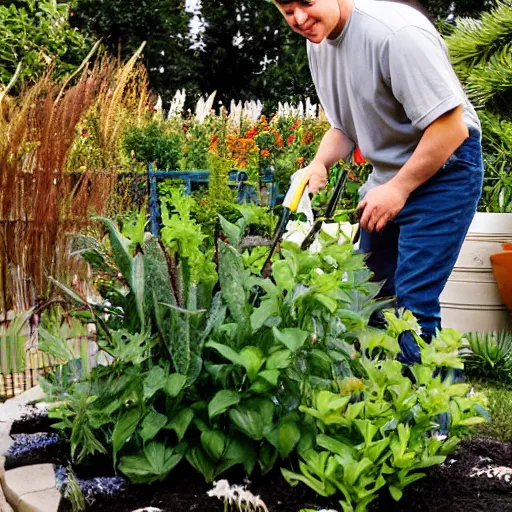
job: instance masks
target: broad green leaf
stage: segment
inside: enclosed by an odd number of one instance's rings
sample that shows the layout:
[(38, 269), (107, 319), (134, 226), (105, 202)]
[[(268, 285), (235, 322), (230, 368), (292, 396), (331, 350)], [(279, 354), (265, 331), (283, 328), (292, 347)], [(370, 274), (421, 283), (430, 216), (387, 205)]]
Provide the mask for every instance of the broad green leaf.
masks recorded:
[(398, 487), (394, 485), (390, 485), (389, 488), (390, 493), (393, 499), (398, 502), (402, 497), (403, 495), (403, 490)]
[(129, 251), (130, 241), (120, 233), (116, 225), (110, 219), (102, 217), (92, 217), (92, 219), (100, 222), (105, 226), (109, 233), (110, 244), (111, 244), (113, 256), (117, 267), (125, 279), (130, 283), (132, 282), (132, 256)]
[(145, 399), (149, 399), (158, 391), (164, 388), (167, 382), (167, 377), (165, 372), (163, 368), (158, 366), (154, 366), (144, 377), (144, 395)]
[(338, 305), (337, 301), (330, 297), (322, 293), (316, 293), (312, 296), (319, 302), (331, 313), (335, 313), (337, 309)]
[(232, 363), (237, 365), (244, 366), (243, 360), (238, 353), (226, 345), (221, 344), (216, 342), (210, 341), (205, 344), (205, 347), (212, 348), (218, 351), (221, 355), (227, 359)]
[(344, 467), (350, 463), (354, 461), (354, 449), (350, 446), (332, 437), (321, 434), (317, 437), (317, 442), (319, 446), (325, 449), (338, 456), (341, 462)]
[(217, 393), (211, 401), (208, 406), (208, 411), (210, 419), (212, 419), (219, 415), (223, 413), (232, 406), (236, 405), (240, 402), (241, 398), (240, 393), (234, 390), (222, 390)]
[(122, 413), (117, 420), (114, 429), (112, 436), (112, 445), (114, 464), (116, 466), (117, 454), (126, 442), (135, 432), (140, 420), (141, 416), (139, 409), (132, 408)]
[(203, 475), (207, 483), (212, 482), (216, 475), (215, 466), (214, 464), (199, 446), (196, 446), (187, 452), (186, 457), (187, 461), (191, 464), (193, 468)]
[(247, 346), (240, 352), (239, 356), (242, 363), (247, 372), (250, 381), (253, 381), (256, 377), (260, 368), (264, 365), (265, 359), (262, 352), (259, 348), (251, 346)]
[(278, 448), (280, 456), (284, 459), (288, 457), (291, 453), (299, 441), (301, 436), (301, 431), (296, 422), (285, 422), (280, 424), (278, 428)]
[(144, 304), (145, 294), (145, 281), (144, 260), (144, 256), (142, 253), (138, 253), (132, 260), (132, 268), (130, 286), (134, 296), (137, 313), (139, 317), (139, 323), (143, 333), (146, 329), (145, 306)]
[(226, 306), (222, 302), (222, 295), (219, 291), (214, 297), (210, 306), (206, 325), (204, 329), (201, 333), (199, 352), (200, 354), (202, 346), (212, 332), (222, 324), (225, 319), (227, 310)]
[(284, 369), (288, 367), (291, 363), (291, 354), (290, 350), (286, 349), (284, 350), (280, 350), (274, 353), (267, 359), (266, 364), (266, 368), (269, 370), (280, 369)]
[(223, 456), (225, 462), (221, 463), (218, 469), (219, 474), (229, 468), (236, 464), (240, 464), (244, 466), (246, 474), (250, 475), (255, 467), (257, 456), (253, 441), (244, 436), (231, 437), (231, 438)]
[(294, 276), (289, 264), (287, 260), (280, 260), (275, 262), (272, 266), (272, 274), (278, 288), (282, 291), (291, 291), (295, 285), (295, 281)]
[(242, 229), (238, 226), (226, 220), (222, 215), (218, 214), (222, 230), (226, 236), (229, 242), (233, 246), (237, 246), (240, 242), (241, 237), (243, 233)]
[(302, 347), (308, 338), (309, 336), (308, 332), (295, 328), (287, 328), (280, 330), (275, 327), (272, 330), (276, 340), (284, 344), (290, 351), (294, 353)]
[(188, 375), (191, 359), (190, 335), (188, 319), (177, 311), (162, 305), (161, 303), (178, 305), (171, 282), (167, 260), (164, 252), (157, 238), (149, 236), (144, 245), (144, 265), (146, 282), (145, 305), (146, 310), (153, 312), (160, 335), (169, 351), (175, 370), (182, 375)]
[(420, 461), (414, 464), (414, 469), (421, 469), (441, 464), (446, 460), (446, 456), (433, 456), (422, 459), (421, 461)]
[(160, 481), (164, 480), (173, 468), (180, 462), (183, 457), (183, 452), (170, 448), (166, 448), (164, 444), (159, 442), (152, 442), (145, 446), (143, 454), (135, 456), (123, 456), (119, 464), (119, 470), (129, 477), (133, 483), (142, 484), (148, 484), (156, 481)]
[(479, 417), (471, 417), (460, 421), (459, 422), (457, 426), (475, 426), (479, 424), (485, 423), (487, 421), (485, 418)]
[(229, 415), (231, 420), (238, 429), (251, 438), (258, 441), (263, 438), (264, 424), (262, 416), (259, 412), (246, 408), (236, 408), (229, 411)]
[(278, 454), (278, 450), (272, 445), (268, 443), (265, 443), (260, 447), (258, 459), (262, 474), (265, 474), (272, 470), (274, 466), (277, 459)]
[(354, 485), (360, 476), (373, 466), (373, 462), (369, 459), (365, 457), (358, 462), (347, 465), (346, 470), (346, 480), (349, 485)]
[(212, 459), (216, 461), (220, 460), (224, 452), (226, 445), (226, 439), (225, 435), (221, 432), (217, 430), (210, 430), (202, 432), (201, 437), (201, 443), (205, 451)]
[(144, 206), (140, 211), (136, 217), (135, 222), (128, 221), (122, 224), (122, 234), (128, 238), (131, 242), (131, 247), (142, 247), (144, 242), (145, 228), (147, 224), (146, 207)]
[(139, 433), (144, 442), (146, 442), (154, 438), (163, 427), (167, 424), (168, 417), (153, 410), (143, 419), (141, 426), (142, 428)]
[(250, 318), (251, 328), (254, 333), (259, 329), (265, 325), (267, 325), (270, 320), (279, 317), (279, 309), (277, 300), (273, 298), (264, 298), (261, 303), (259, 307), (253, 311)]
[(250, 310), (248, 300), (247, 292), (244, 285), (248, 275), (244, 268), (241, 256), (234, 248), (219, 240), (219, 281), (221, 286), (222, 296), (228, 306), (230, 314), (234, 321), (241, 327), (248, 326), (250, 318)]
[(365, 451), (365, 456), (367, 456), (372, 462), (376, 462), (383, 452), (388, 446), (391, 438), (387, 437), (375, 442), (370, 444)]
[(266, 370), (258, 373), (258, 377), (262, 378), (274, 386), (277, 386), (280, 373), (278, 370)]
[(177, 397), (183, 389), (187, 381), (187, 376), (175, 373), (168, 376), (165, 384), (164, 389), (167, 395), (173, 398)]
[(175, 416), (171, 418), (165, 426), (166, 429), (172, 430), (175, 432), (179, 442), (182, 441), (188, 428), (194, 417), (194, 412), (191, 408), (186, 408), (179, 411)]
[(336, 487), (330, 483), (326, 481), (323, 482), (309, 474), (305, 475), (298, 474), (283, 468), (281, 468), (281, 472), (286, 481), (292, 486), (296, 486), (300, 482), (305, 484), (312, 489), (318, 494), (325, 497), (331, 496), (336, 493)]

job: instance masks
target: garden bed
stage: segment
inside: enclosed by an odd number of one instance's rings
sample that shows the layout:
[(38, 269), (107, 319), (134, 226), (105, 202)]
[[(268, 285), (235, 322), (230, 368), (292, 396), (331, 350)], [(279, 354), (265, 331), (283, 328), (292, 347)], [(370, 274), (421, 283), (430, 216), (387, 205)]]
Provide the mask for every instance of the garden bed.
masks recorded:
[[(380, 501), (370, 507), (370, 512), (433, 512), (449, 510), (455, 512), (512, 511), (512, 445), (503, 443), (491, 438), (475, 437), (463, 442), (455, 454), (442, 465), (428, 470), (428, 476), (407, 489), (402, 500), (396, 504), (385, 492)], [(208, 497), (207, 493), (212, 487), (184, 462), (164, 482), (152, 485), (115, 484), (123, 489), (119, 494), (95, 493), (95, 501), (87, 509), (96, 512), (130, 512), (139, 508), (151, 506), (166, 512), (223, 512), (224, 506), (219, 500)], [(334, 500), (322, 499), (305, 486), (290, 487), (276, 470), (265, 476), (253, 475), (247, 482), (241, 469), (235, 469), (222, 476), (232, 484), (247, 485), (253, 494), (260, 496), (271, 512), (298, 512), (303, 508), (331, 508), (339, 510)], [(64, 454), (69, 452), (57, 444), (49, 448), (39, 449), (12, 457), (7, 457), (7, 467), (17, 467), (27, 464), (49, 462), (66, 467), (70, 463)], [(86, 482), (89, 489), (95, 485), (105, 486), (105, 481), (94, 481), (94, 477), (113, 477), (110, 464), (100, 457), (84, 466), (75, 466), (74, 470), (80, 482)], [(39, 414), (14, 422), (12, 430), (17, 436), (37, 432), (50, 433), (49, 422)], [(66, 500), (62, 500), (59, 512), (71, 511), (71, 504)]]

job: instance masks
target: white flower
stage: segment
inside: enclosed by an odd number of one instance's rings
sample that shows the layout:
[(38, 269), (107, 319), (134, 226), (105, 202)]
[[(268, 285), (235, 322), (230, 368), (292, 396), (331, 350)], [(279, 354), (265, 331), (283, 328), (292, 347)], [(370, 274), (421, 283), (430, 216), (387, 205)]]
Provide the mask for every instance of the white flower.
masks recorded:
[(259, 497), (254, 495), (243, 486), (233, 485), (232, 487), (227, 480), (221, 480), (214, 483), (214, 488), (206, 493), (211, 497), (216, 497), (222, 500), (230, 506), (235, 505), (239, 511), (250, 510), (257, 512), (269, 512), (265, 504)]

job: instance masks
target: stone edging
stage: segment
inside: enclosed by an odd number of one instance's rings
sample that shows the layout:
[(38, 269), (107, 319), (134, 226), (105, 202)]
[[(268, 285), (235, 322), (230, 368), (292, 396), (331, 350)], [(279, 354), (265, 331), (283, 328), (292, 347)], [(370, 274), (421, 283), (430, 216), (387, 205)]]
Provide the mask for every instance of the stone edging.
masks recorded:
[(5, 458), (0, 457), (0, 510), (4, 512), (4, 508), (8, 512), (57, 512), (59, 507), (61, 496), (56, 487), (56, 480), (53, 464), (45, 464), (26, 466), (6, 471), (4, 469)]

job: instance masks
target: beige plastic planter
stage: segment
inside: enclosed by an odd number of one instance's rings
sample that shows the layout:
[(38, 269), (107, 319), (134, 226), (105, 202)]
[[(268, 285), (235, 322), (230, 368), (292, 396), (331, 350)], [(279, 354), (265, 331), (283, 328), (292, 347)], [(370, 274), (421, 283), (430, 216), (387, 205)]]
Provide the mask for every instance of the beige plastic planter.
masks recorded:
[(463, 332), (484, 332), (512, 328), (512, 316), (502, 301), (492, 271), (490, 255), (502, 251), (502, 244), (512, 242), (512, 214), (496, 213), (479, 213), (475, 215), (452, 273), (440, 298), (443, 327), (451, 327)]

